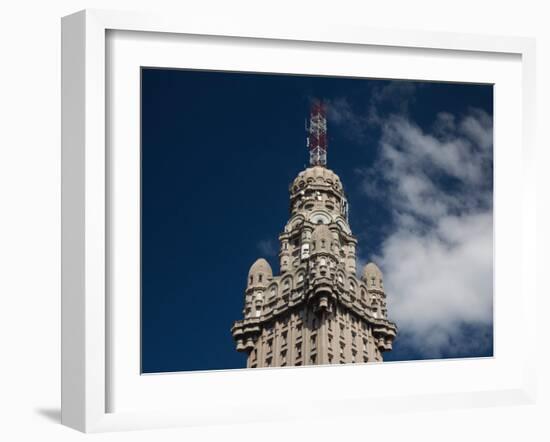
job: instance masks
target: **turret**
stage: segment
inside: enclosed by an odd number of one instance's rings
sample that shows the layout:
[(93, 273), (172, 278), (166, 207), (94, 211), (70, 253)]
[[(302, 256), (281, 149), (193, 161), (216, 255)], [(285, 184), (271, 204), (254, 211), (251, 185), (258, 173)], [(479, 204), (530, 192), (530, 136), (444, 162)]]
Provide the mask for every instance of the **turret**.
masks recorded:
[(248, 288), (255, 287), (264, 288), (267, 284), (268, 280), (272, 279), (273, 275), (272, 269), (269, 263), (263, 258), (258, 258), (251, 267), (248, 274), (248, 281), (247, 286)]
[(265, 295), (265, 291), (269, 281), (273, 278), (273, 273), (270, 265), (265, 259), (260, 258), (252, 265), (249, 271), (247, 282), (247, 289), (245, 293), (245, 306), (244, 315), (246, 318), (253, 317), (257, 317), (261, 316)]
[(364, 266), (362, 276), (363, 281), (366, 283), (368, 288), (373, 288), (383, 290), (383, 279), (382, 272), (376, 264), (370, 262)]
[(387, 318), (386, 296), (383, 285), (383, 276), (381, 271), (376, 264), (369, 262), (364, 268), (362, 278), (365, 281), (369, 295), (369, 299), (372, 311), (375, 317)]

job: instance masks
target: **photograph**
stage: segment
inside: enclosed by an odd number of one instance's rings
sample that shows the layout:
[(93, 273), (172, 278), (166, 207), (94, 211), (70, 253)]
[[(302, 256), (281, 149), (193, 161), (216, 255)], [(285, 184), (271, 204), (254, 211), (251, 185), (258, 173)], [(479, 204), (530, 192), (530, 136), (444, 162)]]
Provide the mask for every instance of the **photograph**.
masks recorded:
[(493, 138), (494, 84), (347, 77), (277, 73), (243, 72), (141, 67), (141, 370), (143, 374), (197, 371), (355, 364), (493, 357), (493, 195), (494, 179)]

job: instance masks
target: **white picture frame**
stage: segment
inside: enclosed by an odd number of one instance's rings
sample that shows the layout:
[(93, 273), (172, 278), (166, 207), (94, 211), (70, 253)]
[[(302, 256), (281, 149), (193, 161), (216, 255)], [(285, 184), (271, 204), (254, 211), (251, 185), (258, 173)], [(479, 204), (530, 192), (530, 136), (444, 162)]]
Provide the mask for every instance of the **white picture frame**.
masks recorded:
[[(470, 54), (479, 59), (496, 54), (516, 57), (520, 64), (521, 79), (518, 92), (521, 122), (516, 121), (519, 145), (514, 152), (523, 165), (518, 177), (522, 185), (510, 189), (522, 202), (514, 222), (503, 224), (503, 234), (514, 234), (515, 262), (519, 262), (514, 293), (520, 317), (532, 319), (524, 322), (522, 354), (499, 368), (494, 361), (475, 366), (465, 361), (446, 361), (445, 365), (415, 363), (374, 365), (377, 376), (390, 370), (397, 375), (437, 377), (437, 373), (473, 372), (459, 389), (451, 392), (444, 386), (450, 382), (444, 380), (422, 395), (413, 390), (377, 392), (375, 405), (366, 390), (360, 389), (353, 395), (337, 392), (326, 398), (311, 398), (306, 416), (321, 417), (325, 414), (361, 414), (379, 411), (449, 408), (533, 402), (535, 390), (534, 362), (528, 355), (534, 353), (536, 298), (534, 267), (529, 266), (526, 257), (535, 255), (535, 190), (533, 157), (535, 89), (535, 47), (533, 39), (524, 38), (350, 28), (342, 25), (318, 26), (201, 20), (194, 17), (166, 17), (149, 14), (88, 10), (62, 18), (62, 386), (62, 423), (85, 432), (269, 420), (304, 415), (303, 403), (287, 404), (283, 409), (276, 400), (261, 407), (235, 395), (236, 388), (224, 390), (223, 385), (247, 382), (256, 389), (277, 375), (279, 382), (299, 382), (307, 391), (313, 370), (329, 380), (336, 370), (346, 370), (346, 377), (358, 376), (365, 367), (321, 367), (278, 370), (237, 371), (194, 375), (193, 383), (203, 389), (189, 390), (187, 408), (176, 401), (165, 407), (127, 409), (114, 407), (110, 403), (114, 357), (109, 337), (114, 319), (108, 294), (110, 283), (108, 260), (110, 235), (117, 230), (108, 229), (109, 212), (116, 201), (109, 192), (108, 153), (109, 135), (106, 130), (108, 111), (108, 52), (107, 35), (111, 32), (141, 32), (169, 36), (215, 36), (221, 39), (244, 39), (257, 42), (268, 41), (273, 45), (336, 45), (340, 48), (374, 47), (380, 52), (399, 47), (401, 51), (428, 50), (436, 57), (440, 54)], [(166, 388), (171, 388), (171, 376), (158, 375), (153, 381), (133, 370), (138, 383), (146, 382), (144, 398), (151, 403), (151, 391), (160, 392), (157, 401), (167, 398)], [(476, 372), (491, 378), (497, 370), (509, 372), (506, 380), (486, 388), (471, 381)], [(220, 395), (219, 404), (201, 407), (200, 402), (215, 394)], [(339, 405), (323, 409), (318, 405), (330, 403)], [(503, 313), (503, 326), (506, 331), (506, 317)], [(503, 261), (502, 269), (512, 263)], [(497, 240), (495, 254), (500, 253)]]

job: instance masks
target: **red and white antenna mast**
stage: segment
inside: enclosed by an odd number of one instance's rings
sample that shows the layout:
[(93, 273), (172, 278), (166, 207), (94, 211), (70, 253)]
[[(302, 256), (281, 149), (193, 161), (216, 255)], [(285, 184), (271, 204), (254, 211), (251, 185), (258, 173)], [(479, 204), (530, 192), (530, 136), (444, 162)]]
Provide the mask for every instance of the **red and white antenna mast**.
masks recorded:
[(327, 163), (327, 133), (326, 110), (326, 105), (322, 101), (315, 99), (311, 105), (309, 128), (306, 124), (307, 138), (307, 144), (310, 155), (310, 166), (321, 166), (325, 167)]

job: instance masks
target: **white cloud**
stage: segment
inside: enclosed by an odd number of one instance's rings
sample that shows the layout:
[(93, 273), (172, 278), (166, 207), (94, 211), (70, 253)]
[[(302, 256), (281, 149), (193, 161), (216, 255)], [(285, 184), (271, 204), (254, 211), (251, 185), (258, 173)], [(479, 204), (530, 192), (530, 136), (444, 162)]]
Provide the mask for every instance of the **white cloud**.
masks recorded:
[(426, 357), (437, 357), (441, 355), (461, 355), (478, 352), (490, 345), (490, 334), (478, 335), (473, 341), (465, 328), (484, 330), (492, 326), (493, 310), (493, 250), (492, 185), (492, 118), (483, 111), (471, 110), (467, 115), (460, 118), (448, 113), (440, 113), (434, 122), (432, 132), (428, 133), (404, 116), (389, 116), (381, 124), (380, 158), (372, 168), (366, 172), (365, 191), (373, 197), (380, 196), (393, 208), (395, 229), (383, 242), (379, 256), (374, 257), (384, 272), (390, 318), (396, 322), (400, 330), (400, 344)]
[(384, 241), (381, 253), (377, 260), (385, 273), (385, 284), (388, 295), (388, 307), (391, 317), (408, 336), (408, 345), (414, 346), (416, 351), (426, 356), (437, 356), (444, 352), (453, 354), (453, 349), (445, 347), (450, 340), (458, 341), (462, 324), (490, 325), (492, 321), (492, 217), (489, 212), (475, 215), (457, 216), (447, 216), (441, 219), (433, 230), (426, 234), (402, 227)]
[(329, 124), (333, 124), (346, 127), (345, 133), (349, 138), (357, 140), (364, 139), (370, 124), (369, 117), (355, 112), (346, 98), (337, 98), (337, 99), (330, 101), (328, 107), (328, 118)]
[(345, 97), (340, 97), (329, 101), (328, 106), (328, 118), (329, 124), (334, 124), (340, 126), (345, 127), (345, 135), (356, 142), (365, 140), (370, 129), (375, 125), (381, 124), (382, 119), (377, 106), (382, 103), (403, 115), (407, 114), (410, 106), (415, 100), (415, 93), (420, 84), (407, 81), (390, 81), (383, 86), (374, 86), (370, 91), (370, 99), (363, 107), (356, 110), (352, 106), (349, 100)]
[(274, 241), (270, 240), (261, 240), (257, 243), (257, 247), (263, 257), (272, 257), (277, 255), (277, 251), (278, 251), (277, 247)]

